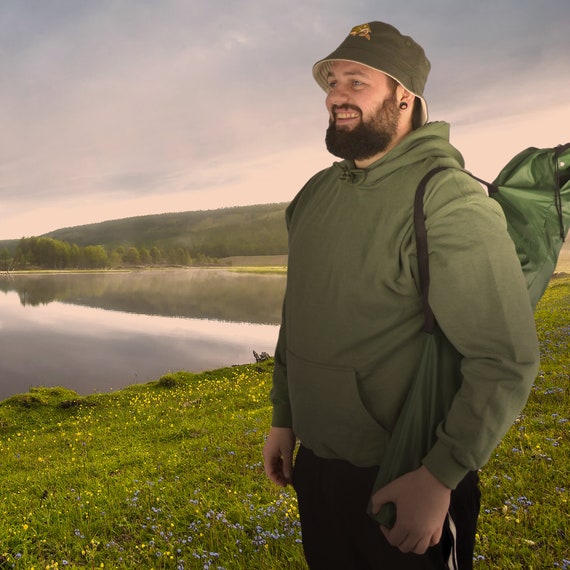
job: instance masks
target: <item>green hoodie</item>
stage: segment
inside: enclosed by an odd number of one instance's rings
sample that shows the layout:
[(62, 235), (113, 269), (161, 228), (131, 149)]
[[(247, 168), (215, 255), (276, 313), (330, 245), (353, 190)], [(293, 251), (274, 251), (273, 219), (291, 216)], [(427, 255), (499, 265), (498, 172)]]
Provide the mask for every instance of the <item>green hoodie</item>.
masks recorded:
[(462, 356), (462, 385), (438, 434), (438, 440), (422, 462), (445, 485), (453, 489), (468, 471), (481, 467), (524, 406), (538, 367), (538, 349), (533, 314), (522, 270), (501, 209), (472, 178), (460, 171), (464, 159), (449, 142), (449, 126), (439, 121), (416, 130), (378, 161), (362, 171), (346, 160), (314, 175), (292, 202), (286, 212), (289, 235), (289, 263), (283, 317), (276, 352), (272, 394), (274, 427), (291, 427), (302, 443), (321, 457), (345, 459), (359, 466), (379, 465), (416, 370), (423, 344), (423, 315), (420, 297), (412, 214), (415, 189), (423, 175), (434, 166), (455, 166), (436, 176), (428, 186), (424, 202), (430, 259), (430, 305), (442, 330)]

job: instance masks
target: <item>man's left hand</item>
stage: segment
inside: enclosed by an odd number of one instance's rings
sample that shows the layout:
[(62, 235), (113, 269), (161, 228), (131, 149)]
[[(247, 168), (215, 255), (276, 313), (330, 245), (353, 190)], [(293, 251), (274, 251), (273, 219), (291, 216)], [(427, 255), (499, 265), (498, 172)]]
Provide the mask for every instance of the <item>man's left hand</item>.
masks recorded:
[(388, 542), (405, 553), (423, 554), (430, 547), (440, 542), (444, 522), (449, 507), (451, 490), (440, 482), (426, 467), (422, 466), (418, 469), (408, 473), (396, 479), (381, 489), (372, 496), (373, 510), (376, 514), (384, 503), (391, 502), (395, 503), (397, 516), (392, 530), (382, 525), (381, 529)]

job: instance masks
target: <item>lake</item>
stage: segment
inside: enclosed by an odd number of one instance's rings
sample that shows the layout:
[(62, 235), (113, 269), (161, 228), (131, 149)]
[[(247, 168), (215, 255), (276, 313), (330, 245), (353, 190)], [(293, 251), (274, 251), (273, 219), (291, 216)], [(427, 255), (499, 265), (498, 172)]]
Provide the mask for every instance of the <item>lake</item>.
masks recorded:
[(255, 361), (253, 351), (274, 354), (286, 278), (280, 274), (247, 274), (218, 269), (169, 270), (95, 273), (21, 274), (0, 277), (0, 400), (37, 386), (63, 386), (77, 391), (80, 395), (117, 390), (132, 384), (155, 380), (167, 372), (181, 370), (196, 372)]

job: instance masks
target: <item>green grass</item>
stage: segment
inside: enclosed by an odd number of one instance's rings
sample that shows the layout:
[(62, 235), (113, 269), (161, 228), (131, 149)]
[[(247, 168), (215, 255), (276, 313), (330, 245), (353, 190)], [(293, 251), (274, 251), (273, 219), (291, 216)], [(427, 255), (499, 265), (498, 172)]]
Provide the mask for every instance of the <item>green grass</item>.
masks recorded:
[(476, 550), (478, 558), (475, 568), (505, 570), (541, 570), (549, 568), (570, 569), (570, 287), (570, 277), (552, 280), (535, 313), (541, 350), (541, 367), (527, 405), (498, 448), (494, 456), (481, 473), (483, 500)]
[[(62, 388), (38, 388), (0, 403), (0, 569), (110, 568), (115, 569), (304, 569), (295, 496), (290, 488), (283, 490), (272, 486), (264, 477), (261, 452), (270, 416), (268, 399), (272, 365), (271, 361), (196, 374), (179, 372), (168, 374), (157, 381), (116, 392), (83, 397)], [(482, 473), (483, 502), (476, 549), (476, 569), (521, 569), (570, 568), (569, 490), (570, 440), (569, 355), (570, 279), (554, 279), (536, 313), (543, 359), (537, 382), (526, 408)]]
[(0, 477), (2, 481), (0, 535), (1, 568), (199, 568), (281, 568), (284, 560), (293, 568), (302, 568), (296, 505), (292, 491), (274, 488), (264, 477), (260, 454), (269, 417), (267, 397), (270, 381), (271, 363), (223, 369), (202, 374), (170, 373), (154, 383), (133, 386), (118, 393), (81, 398), (68, 390), (40, 388), (5, 401), (0, 407)]
[(286, 266), (244, 266), (238, 267), (228, 268), (228, 271), (240, 273), (270, 274), (286, 274), (287, 270)]

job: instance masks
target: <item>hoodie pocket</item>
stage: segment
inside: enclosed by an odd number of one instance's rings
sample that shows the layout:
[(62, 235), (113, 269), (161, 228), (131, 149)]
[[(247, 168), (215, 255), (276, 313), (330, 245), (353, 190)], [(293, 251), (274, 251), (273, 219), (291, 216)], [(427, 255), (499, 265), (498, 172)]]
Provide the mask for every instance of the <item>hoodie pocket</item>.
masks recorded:
[(354, 369), (347, 367), (333, 367), (305, 360), (288, 351), (287, 358), (287, 373), (293, 420), (293, 429), (302, 443), (316, 454), (325, 458), (337, 458), (346, 460), (358, 466), (366, 466), (379, 465), (390, 435), (370, 414), (362, 402), (359, 391), (358, 382)]

